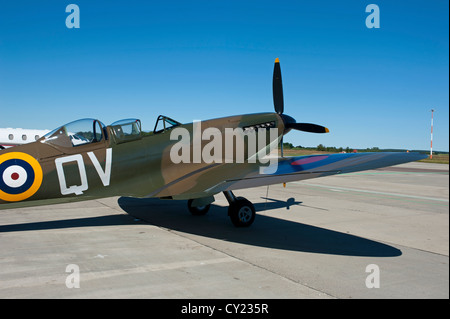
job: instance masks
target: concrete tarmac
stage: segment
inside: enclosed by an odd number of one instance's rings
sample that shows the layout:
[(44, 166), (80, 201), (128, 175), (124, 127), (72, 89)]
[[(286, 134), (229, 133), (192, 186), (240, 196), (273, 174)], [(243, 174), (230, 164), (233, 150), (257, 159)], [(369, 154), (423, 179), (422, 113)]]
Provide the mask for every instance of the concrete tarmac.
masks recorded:
[(279, 185), (235, 191), (236, 196), (243, 196), (253, 202), (257, 211), (256, 220), (250, 228), (236, 229), (227, 217), (227, 202), (221, 193), (206, 216), (191, 216), (184, 201), (171, 201), (117, 197), (75, 203), (0, 211), (0, 298), (243, 298), (449, 298), (449, 165), (414, 162), (389, 168), (315, 179)]

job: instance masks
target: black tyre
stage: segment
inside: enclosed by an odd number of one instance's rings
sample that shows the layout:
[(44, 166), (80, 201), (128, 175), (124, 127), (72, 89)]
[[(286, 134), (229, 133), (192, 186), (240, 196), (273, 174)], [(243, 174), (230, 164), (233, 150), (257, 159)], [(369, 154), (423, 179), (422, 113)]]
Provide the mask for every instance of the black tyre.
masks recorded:
[(210, 208), (210, 204), (203, 206), (192, 206), (193, 199), (189, 199), (191, 200), (188, 200), (188, 208), (192, 215), (196, 216), (200, 216), (204, 215), (208, 212)]
[(248, 227), (254, 222), (256, 214), (254, 206), (251, 202), (244, 198), (238, 196), (234, 202), (229, 205), (228, 214), (234, 226), (239, 227)]

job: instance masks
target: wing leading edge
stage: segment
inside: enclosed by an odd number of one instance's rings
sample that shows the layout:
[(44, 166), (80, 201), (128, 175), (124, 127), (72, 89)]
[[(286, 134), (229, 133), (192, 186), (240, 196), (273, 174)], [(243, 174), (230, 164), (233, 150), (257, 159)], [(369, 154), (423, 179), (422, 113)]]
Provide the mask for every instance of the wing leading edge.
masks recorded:
[(391, 166), (414, 161), (426, 158), (427, 155), (416, 153), (383, 152), (377, 153), (361, 153), (339, 154), (317, 155), (292, 157), (280, 158), (276, 166), (268, 166), (265, 171), (275, 172), (270, 174), (260, 174), (259, 168), (255, 171), (240, 179), (229, 179), (207, 190), (215, 193), (226, 190), (233, 190), (267, 185), (308, 179), (338, 174), (342, 174)]

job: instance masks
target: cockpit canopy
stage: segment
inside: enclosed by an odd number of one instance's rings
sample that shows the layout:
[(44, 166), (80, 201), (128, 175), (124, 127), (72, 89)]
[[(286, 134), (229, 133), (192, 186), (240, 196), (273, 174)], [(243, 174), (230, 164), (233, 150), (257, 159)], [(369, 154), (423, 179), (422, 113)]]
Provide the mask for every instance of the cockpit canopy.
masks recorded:
[(96, 119), (87, 118), (71, 122), (60, 127), (44, 135), (41, 142), (48, 143), (58, 146), (67, 147), (74, 147), (97, 142), (108, 138), (107, 136), (104, 124)]
[(137, 140), (142, 138), (141, 127), (141, 121), (138, 119), (123, 119), (125, 120), (120, 120), (113, 123), (110, 126), (112, 133), (113, 133), (116, 144)]
[[(108, 133), (104, 124), (98, 120), (89, 118), (74, 121), (64, 125), (44, 135), (40, 140), (43, 143), (48, 143), (55, 146), (66, 147), (75, 147), (98, 142), (108, 140)], [(140, 139), (144, 136), (141, 129), (141, 123), (140, 119), (130, 118), (117, 121), (113, 123), (109, 126), (112, 140), (117, 144), (123, 143)], [(153, 134), (161, 133), (182, 124), (166, 116), (160, 115), (157, 119)], [(146, 133), (148, 135), (153, 133)]]
[(182, 124), (168, 117), (163, 115), (159, 115), (157, 119), (153, 133), (155, 134), (163, 132), (177, 126), (181, 125)]

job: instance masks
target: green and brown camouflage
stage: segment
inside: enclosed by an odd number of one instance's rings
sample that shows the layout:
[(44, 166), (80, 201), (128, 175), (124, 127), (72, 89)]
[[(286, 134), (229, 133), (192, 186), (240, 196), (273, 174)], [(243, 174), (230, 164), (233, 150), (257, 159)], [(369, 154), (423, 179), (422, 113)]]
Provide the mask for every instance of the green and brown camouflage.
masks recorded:
[[(170, 157), (171, 148), (179, 141), (169, 138), (174, 127), (186, 129), (193, 137), (193, 123), (173, 126), (149, 133), (141, 132), (139, 120), (131, 120), (120, 125), (102, 126), (99, 138), (80, 145), (74, 145), (67, 131), (67, 125), (61, 127), (35, 142), (0, 151), (0, 162), (5, 162), (2, 158), (22, 160), (22, 154), (27, 154), (35, 159), (42, 170), (42, 181), (35, 193), (28, 197), (13, 197), (4, 192), (0, 196), (1, 208), (19, 207), (60, 202), (66, 202), (114, 196), (157, 197), (180, 199), (189, 199), (205, 196), (205, 190), (230, 177), (239, 178), (256, 169), (261, 163), (249, 163), (247, 159), (255, 154), (248, 151), (248, 138), (243, 141), (245, 157), (244, 163), (236, 163), (236, 153), (233, 154), (232, 163), (226, 163), (225, 141), (225, 129), (242, 128), (256, 126), (262, 123), (272, 123), (278, 132), (277, 139), (284, 133), (284, 126), (280, 116), (275, 113), (261, 113), (220, 118), (201, 122), (201, 136), (207, 128), (217, 128), (221, 133), (222, 156), (221, 160), (206, 164), (200, 156), (200, 163), (193, 163), (194, 149), (194, 142), (192, 138), (189, 146), (191, 159), (189, 163), (173, 163)], [(256, 150), (266, 149), (270, 143), (269, 129), (260, 129), (255, 133), (266, 135), (267, 144)], [(120, 134), (123, 128), (134, 123), (140, 128), (129, 134)], [(103, 125), (98, 120), (85, 119), (94, 127)], [(201, 150), (211, 141), (200, 139)], [(109, 182), (102, 181), (100, 174), (109, 174)], [(236, 147), (239, 136), (235, 136), (233, 141)], [(94, 161), (99, 163), (99, 167), (95, 167)], [(107, 165), (110, 161), (110, 174)], [(58, 165), (61, 171), (58, 177)]]
[[(195, 215), (202, 215), (206, 213), (216, 194), (223, 192), (229, 203), (228, 215), (235, 226), (246, 227), (252, 224), (255, 217), (254, 205), (244, 198), (234, 196), (234, 190), (378, 168), (423, 159), (426, 155), (411, 153), (366, 153), (289, 157), (278, 157), (276, 146), (291, 129), (313, 133), (329, 133), (327, 128), (316, 124), (298, 123), (291, 117), (284, 114), (280, 66), (277, 58), (274, 65), (273, 88), (274, 113), (246, 114), (184, 124), (164, 116), (158, 116), (153, 132), (142, 132), (140, 120), (134, 119), (121, 120), (106, 126), (96, 119), (85, 119), (66, 124), (51, 132), (35, 142), (7, 149), (0, 150), (0, 209), (51, 204), (116, 196), (147, 197), (180, 200), (188, 200), (188, 209)], [(275, 148), (275, 155), (268, 154)]]

